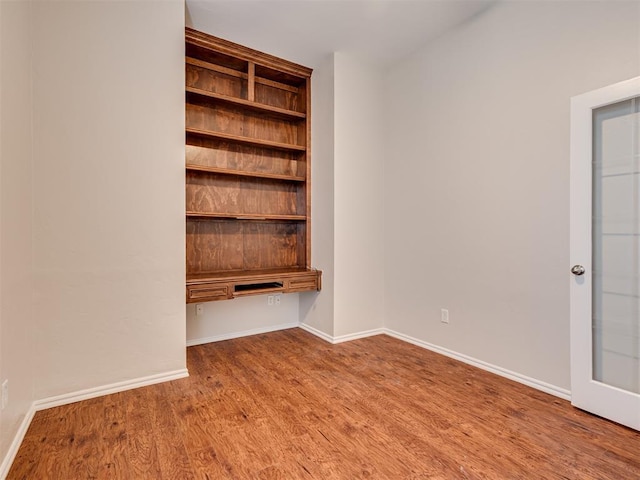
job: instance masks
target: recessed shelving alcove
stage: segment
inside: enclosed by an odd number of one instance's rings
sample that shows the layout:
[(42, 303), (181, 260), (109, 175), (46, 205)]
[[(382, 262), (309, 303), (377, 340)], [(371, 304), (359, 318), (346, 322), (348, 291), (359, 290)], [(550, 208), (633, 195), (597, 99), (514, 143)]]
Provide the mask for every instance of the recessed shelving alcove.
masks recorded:
[(310, 89), (311, 69), (187, 28), (186, 36), (186, 299), (188, 303), (227, 299), (256, 294), (321, 290), (321, 272), (311, 267), (310, 202)]

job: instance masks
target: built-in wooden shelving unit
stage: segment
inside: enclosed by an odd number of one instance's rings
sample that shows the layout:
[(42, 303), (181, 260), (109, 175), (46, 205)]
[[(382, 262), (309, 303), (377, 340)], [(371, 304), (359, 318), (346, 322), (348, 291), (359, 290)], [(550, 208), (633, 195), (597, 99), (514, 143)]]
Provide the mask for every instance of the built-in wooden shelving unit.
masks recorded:
[(321, 272), (311, 267), (310, 222), (310, 85), (311, 69), (187, 28), (186, 33), (186, 259), (187, 267), (186, 302), (199, 302), (265, 293), (321, 290)]

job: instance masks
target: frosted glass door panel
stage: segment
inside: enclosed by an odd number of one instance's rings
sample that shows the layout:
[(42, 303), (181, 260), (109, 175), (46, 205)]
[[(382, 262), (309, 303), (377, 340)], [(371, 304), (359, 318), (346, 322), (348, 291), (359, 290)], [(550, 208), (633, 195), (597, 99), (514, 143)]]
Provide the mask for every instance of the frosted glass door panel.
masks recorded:
[(640, 393), (640, 97), (593, 110), (593, 219), (592, 223), (593, 273), (592, 278), (593, 380), (634, 393)]

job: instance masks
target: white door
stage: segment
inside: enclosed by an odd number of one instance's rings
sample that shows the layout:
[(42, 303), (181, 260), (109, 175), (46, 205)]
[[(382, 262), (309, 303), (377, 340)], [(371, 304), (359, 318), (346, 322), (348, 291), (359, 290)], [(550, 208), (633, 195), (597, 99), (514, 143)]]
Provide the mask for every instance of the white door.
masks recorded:
[(571, 126), (570, 265), (567, 270), (570, 277), (571, 355), (571, 392), (573, 405), (640, 431), (640, 77), (571, 98)]

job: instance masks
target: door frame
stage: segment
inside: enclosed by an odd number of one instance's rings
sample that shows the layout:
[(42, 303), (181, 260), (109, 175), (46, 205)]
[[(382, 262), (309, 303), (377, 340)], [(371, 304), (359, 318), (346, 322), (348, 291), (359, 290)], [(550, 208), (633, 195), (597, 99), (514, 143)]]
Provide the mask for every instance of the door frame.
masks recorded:
[(570, 169), (570, 263), (567, 270), (573, 265), (583, 265), (586, 271), (581, 277), (570, 274), (570, 303), (571, 401), (574, 406), (633, 428), (640, 431), (640, 395), (636, 394), (593, 380), (592, 339), (592, 201), (593, 109), (640, 96), (640, 76), (631, 79), (576, 96), (571, 98)]

